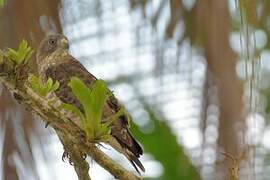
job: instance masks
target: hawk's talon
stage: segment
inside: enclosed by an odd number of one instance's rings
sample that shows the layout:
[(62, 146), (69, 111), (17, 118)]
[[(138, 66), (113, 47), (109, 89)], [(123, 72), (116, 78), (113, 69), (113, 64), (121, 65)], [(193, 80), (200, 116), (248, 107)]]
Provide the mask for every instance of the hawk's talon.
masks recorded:
[(69, 164), (73, 166), (74, 164), (72, 161), (72, 160), (69, 154), (65, 149), (62, 156), (62, 161), (64, 162), (68, 159)]
[(74, 166), (74, 164), (71, 159), (70, 157), (69, 160), (69, 164), (72, 166)]
[(85, 160), (86, 160), (87, 156), (87, 154), (83, 153), (82, 155), (82, 159)]
[(62, 156), (62, 160), (64, 163), (66, 159), (69, 159), (70, 161), (70, 157), (67, 151), (65, 149)]
[(46, 122), (45, 127), (46, 128), (49, 126), (50, 122)]

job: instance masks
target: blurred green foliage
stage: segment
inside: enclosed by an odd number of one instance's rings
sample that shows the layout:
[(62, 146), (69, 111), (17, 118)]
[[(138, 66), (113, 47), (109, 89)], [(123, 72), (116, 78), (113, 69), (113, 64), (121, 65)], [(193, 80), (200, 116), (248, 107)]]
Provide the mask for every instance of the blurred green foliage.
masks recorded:
[(199, 173), (189, 159), (190, 158), (186, 155), (182, 146), (178, 144), (177, 139), (174, 133), (172, 132), (165, 119), (161, 119), (156, 116), (154, 112), (148, 104), (144, 103), (144, 109), (148, 112), (151, 123), (153, 123), (154, 128), (151, 132), (145, 133), (137, 126), (134, 124), (132, 124), (132, 131), (135, 136), (143, 145), (145, 151), (150, 154), (158, 161), (163, 165), (164, 171), (163, 175), (157, 179), (165, 180), (196, 180), (200, 179)]
[[(248, 23), (255, 24), (257, 23), (257, 9), (254, 7), (256, 7), (258, 2), (255, 0), (238, 0), (238, 3), (240, 7), (238, 8), (240, 8), (241, 16), (243, 16), (244, 15), (246, 20), (247, 20)], [(236, 2), (237, 4), (237, 1)]]
[(0, 9), (4, 4), (4, 0), (0, 0)]

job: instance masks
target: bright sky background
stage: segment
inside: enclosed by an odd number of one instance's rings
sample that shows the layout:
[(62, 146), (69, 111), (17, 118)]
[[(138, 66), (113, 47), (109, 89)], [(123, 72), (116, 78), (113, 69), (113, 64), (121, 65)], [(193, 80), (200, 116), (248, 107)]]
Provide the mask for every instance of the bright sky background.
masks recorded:
[[(160, 110), (165, 115), (178, 138), (179, 143), (183, 144), (195, 165), (205, 164), (209, 165), (202, 169), (202, 174), (211, 174), (214, 170), (211, 166), (215, 162), (216, 151), (214, 149), (218, 134), (217, 128), (218, 124), (217, 118), (218, 112), (218, 108), (213, 105), (208, 108), (208, 120), (209, 125), (206, 130), (206, 143), (210, 144), (212, 148), (206, 148), (202, 153), (200, 150), (202, 143), (202, 137), (200, 129), (200, 116), (202, 91), (205, 75), (205, 63), (200, 51), (191, 48), (188, 42), (184, 42), (180, 49), (179, 55), (175, 52), (177, 44), (173, 40), (162, 44), (162, 37), (167, 18), (170, 16), (167, 4), (161, 20), (158, 25), (159, 29), (156, 33), (147, 21), (142, 21), (143, 18), (140, 10), (130, 11), (128, 1), (124, 0), (100, 0), (103, 12), (99, 20), (94, 13), (94, 1), (86, 0), (80, 2), (71, 0), (65, 0), (63, 4), (63, 10), (61, 14), (64, 18), (63, 19), (64, 34), (70, 39), (71, 47), (71, 54), (77, 58), (86, 66), (88, 70), (99, 78), (111, 81), (120, 76), (135, 75), (140, 78), (132, 83), (137, 89), (125, 83), (122, 83), (111, 87), (116, 95), (127, 107), (138, 125), (147, 125), (146, 132), (151, 131), (152, 127), (146, 113), (142, 108), (136, 96), (137, 91), (141, 94), (146, 97), (151, 104), (157, 104)], [(53, 179), (58, 179), (73, 180), (77, 178), (72, 166), (67, 162), (62, 162), (61, 157), (63, 150), (56, 136), (53, 136), (48, 143), (48, 152), (54, 156), (55, 161), (51, 164), (49, 168), (45, 165), (45, 160), (39, 159), (38, 169), (43, 180), (51, 180), (50, 174), (57, 175)], [(262, 138), (262, 145), (269, 150), (270, 148), (270, 129), (268, 126), (263, 132), (265, 119), (262, 115), (256, 113), (256, 128), (251, 128), (257, 133), (255, 137)], [(145, 176), (152, 177), (158, 177), (162, 172), (162, 166), (146, 153), (142, 158), (142, 161), (145, 166), (146, 170)], [(162, 79), (158, 78), (154, 72), (158, 70), (155, 64), (158, 47), (165, 47), (164, 56), (164, 67), (165, 74)], [(93, 162), (91, 163), (90, 174), (93, 179), (104, 180), (113, 179), (109, 174)], [(132, 171), (133, 169), (125, 158), (112, 150), (101, 148), (107, 153), (126, 167)], [(236, 52), (241, 52), (239, 44), (239, 33), (232, 33), (230, 40), (233, 48)], [(257, 47), (261, 48), (265, 46), (265, 34), (259, 30), (256, 33)], [(270, 70), (269, 60), (270, 52), (266, 51), (262, 53), (262, 62), (263, 68)], [(150, 16), (157, 8), (161, 0), (157, 0), (147, 7), (147, 16)], [(172, 69), (166, 64), (170, 61), (179, 58), (179, 63)], [(243, 69), (243, 62), (240, 61), (237, 70), (240, 77)], [(187, 7), (191, 7), (194, 1), (185, 0), (184, 2)], [(175, 36), (181, 36), (183, 26), (179, 25), (179, 30)], [(39, 148), (35, 148), (34, 152), (39, 158)], [(249, 117), (248, 125), (252, 124), (252, 117)], [(231, 3), (231, 12), (235, 8)], [(216, 94), (215, 89), (212, 89), (211, 93)]]

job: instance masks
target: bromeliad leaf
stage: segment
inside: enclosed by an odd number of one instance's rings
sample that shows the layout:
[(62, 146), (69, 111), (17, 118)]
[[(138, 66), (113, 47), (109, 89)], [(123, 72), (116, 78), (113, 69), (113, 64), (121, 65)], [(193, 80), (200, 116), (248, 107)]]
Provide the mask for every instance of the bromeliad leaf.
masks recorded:
[(27, 42), (26, 40), (22, 40), (22, 42), (21, 42), (17, 51), (13, 49), (9, 48), (7, 50), (5, 53), (5, 56), (9, 59), (10, 59), (15, 62), (17, 66), (22, 64), (28, 61), (29, 57), (30, 58), (34, 51), (33, 51), (31, 47), (29, 47)]
[(49, 78), (45, 84), (43, 84), (40, 78), (34, 75), (30, 75), (28, 79), (28, 81), (30, 84), (32, 89), (37, 93), (43, 97), (46, 97), (49, 93), (54, 91), (58, 89), (60, 84), (58, 83), (60, 82), (56, 81), (55, 84), (51, 78)]
[(97, 80), (90, 88), (85, 85), (83, 81), (75, 77), (71, 79), (69, 84), (74, 94), (79, 101), (82, 105), (84, 109), (84, 113), (82, 116), (82, 112), (77, 112), (80, 110), (72, 105), (70, 105), (69, 109), (80, 117), (82, 121), (82, 125), (86, 134), (89, 139), (94, 140), (98, 140), (102, 141), (107, 140), (110, 134), (111, 129), (110, 128), (111, 123), (115, 121), (120, 116), (120, 112), (116, 114), (105, 120), (106, 122), (102, 124), (102, 118), (103, 108), (107, 100), (111, 93), (107, 87), (106, 83), (102, 80)]
[(40, 88), (41, 80), (39, 78), (34, 75), (31, 74), (28, 78), (28, 82), (29, 82), (32, 88), (35, 92), (37, 92), (41, 91), (41, 86)]
[(75, 78), (72, 78), (69, 84), (74, 94), (78, 100), (79, 100), (83, 107), (85, 111), (86, 119), (90, 118), (92, 117), (91, 104), (91, 91), (79, 78), (73, 77)]
[(60, 84), (57, 80), (52, 86), (50, 89), (51, 92), (53, 92), (57, 90), (59, 88)]
[(84, 120), (85, 118), (83, 113), (76, 107), (70, 104), (64, 103), (62, 103), (59, 108), (62, 108), (72, 112), (73, 113), (79, 117), (80, 117), (80, 119)]
[(123, 106), (121, 106), (120, 110), (115, 114), (106, 119), (106, 122), (101, 125), (103, 126), (107, 126), (108, 127), (115, 121), (119, 119), (119, 117), (125, 114), (125, 110)]
[(93, 123), (93, 117), (92, 115), (93, 113), (91, 109), (92, 106), (91, 101), (91, 91), (79, 78), (73, 77), (75, 78), (72, 78), (69, 84), (73, 92), (76, 97), (80, 102), (82, 105), (84, 109), (84, 113), (85, 113), (83, 118), (81, 118), (83, 129), (84, 127), (84, 131), (85, 131), (88, 138), (93, 140), (95, 139), (95, 135), (94, 128), (96, 128), (92, 125)]
[(109, 96), (109, 91), (107, 87), (105, 82), (102, 80), (98, 80), (93, 84), (91, 94), (91, 107), (93, 122), (94, 125), (97, 129), (98, 131), (101, 126), (101, 123), (103, 108)]

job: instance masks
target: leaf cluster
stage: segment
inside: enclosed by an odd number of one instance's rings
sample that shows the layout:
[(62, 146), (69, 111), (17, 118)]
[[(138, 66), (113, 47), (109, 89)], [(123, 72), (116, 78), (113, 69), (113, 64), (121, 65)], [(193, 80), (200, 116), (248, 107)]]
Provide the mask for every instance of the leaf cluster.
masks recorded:
[(105, 141), (109, 138), (111, 130), (110, 125), (115, 121), (125, 112), (123, 106), (118, 112), (111, 116), (106, 119), (103, 119), (103, 109), (105, 104), (107, 100), (112, 94), (110, 90), (107, 87), (106, 83), (102, 80), (96, 80), (90, 88), (85, 85), (83, 81), (76, 77), (75, 77), (70, 80), (69, 86), (71, 87), (72, 91), (76, 97), (83, 106), (84, 112), (74, 106), (70, 104), (65, 104), (67, 103), (62, 104), (62, 108), (70, 111), (77, 115), (81, 119), (82, 125), (88, 139), (94, 141)]
[(58, 81), (54, 82), (53, 81), (51, 78), (48, 79), (46, 83), (43, 84), (40, 78), (34, 75), (30, 75), (28, 78), (28, 82), (29, 82), (32, 89), (41, 96), (44, 97), (45, 97), (50, 93), (58, 89), (60, 84), (59, 83)]
[(11, 49), (13, 48), (8, 48), (6, 52), (5, 51), (5, 56), (9, 59), (13, 61), (16, 65), (17, 66), (18, 66), (28, 61), (28, 60), (32, 55), (34, 51), (32, 49), (28, 44), (26, 40), (22, 40), (22, 41), (19, 46), (17, 50)]

